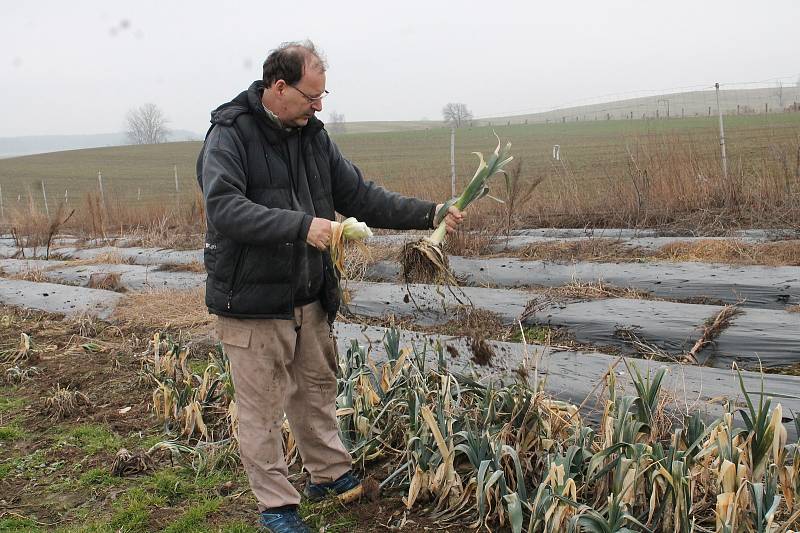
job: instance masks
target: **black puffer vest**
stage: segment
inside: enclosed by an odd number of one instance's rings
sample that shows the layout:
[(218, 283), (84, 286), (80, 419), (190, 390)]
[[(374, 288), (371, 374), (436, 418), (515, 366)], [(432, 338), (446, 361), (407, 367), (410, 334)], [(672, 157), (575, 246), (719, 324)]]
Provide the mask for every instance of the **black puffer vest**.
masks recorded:
[[(216, 230), (209, 219), (204, 258), (207, 274), (206, 303), (211, 313), (240, 318), (267, 318), (292, 319), (294, 307), (308, 302), (294, 302), (296, 282), (300, 269), (305, 269), (302, 279), (308, 279), (308, 289), (320, 299), (332, 324), (339, 306), (338, 277), (328, 252), (321, 253), (300, 240), (261, 245), (237, 243)], [(328, 155), (321, 140), (322, 123), (313, 117), (303, 129), (300, 149), (303, 163), (300, 167), (301, 175), (293, 176), (298, 170), (290, 171), (287, 156), (281, 145), (288, 133), (271, 125), (253, 109), (260, 101), (254, 102), (253, 87), (232, 102), (217, 109), (212, 115), (213, 126), (233, 127), (242, 144), (238, 154), (247, 176), (245, 195), (250, 201), (271, 208), (305, 212), (320, 218), (335, 220)], [(306, 194), (293, 193), (293, 179), (307, 182)], [(202, 189), (202, 164), (205, 153), (201, 152), (198, 162), (198, 177)]]

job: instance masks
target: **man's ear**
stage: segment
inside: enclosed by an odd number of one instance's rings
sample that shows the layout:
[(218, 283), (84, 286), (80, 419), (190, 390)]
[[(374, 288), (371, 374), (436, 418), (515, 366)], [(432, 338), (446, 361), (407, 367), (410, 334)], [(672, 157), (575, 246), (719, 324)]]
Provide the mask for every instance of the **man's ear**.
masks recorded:
[(283, 93), (286, 89), (287, 84), (286, 83), (283, 79), (278, 79), (273, 85), (273, 91), (277, 93), (282, 95)]

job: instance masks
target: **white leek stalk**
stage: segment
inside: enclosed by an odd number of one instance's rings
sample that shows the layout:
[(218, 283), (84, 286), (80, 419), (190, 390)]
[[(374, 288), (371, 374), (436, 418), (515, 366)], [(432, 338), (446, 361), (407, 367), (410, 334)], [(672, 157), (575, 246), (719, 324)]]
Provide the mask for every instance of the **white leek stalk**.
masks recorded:
[(329, 246), (332, 260), (334, 264), (340, 272), (344, 272), (344, 249), (346, 241), (362, 242), (373, 234), (370, 228), (363, 222), (358, 221), (355, 217), (350, 217), (341, 222), (332, 221), (331, 226), (332, 234)]

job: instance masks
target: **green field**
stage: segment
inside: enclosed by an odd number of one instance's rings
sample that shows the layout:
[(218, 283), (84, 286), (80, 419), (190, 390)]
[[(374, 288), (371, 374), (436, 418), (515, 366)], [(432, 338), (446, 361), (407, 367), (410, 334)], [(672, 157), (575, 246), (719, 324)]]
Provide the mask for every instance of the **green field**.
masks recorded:
[[(656, 151), (689, 157), (714, 169), (719, 166), (718, 122), (716, 118), (696, 118), (661, 120), (597, 121), (463, 128), (456, 131), (457, 174), (463, 183), (474, 171), (476, 160), (471, 151), (488, 152), (495, 147), (494, 131), (503, 140), (513, 142), (512, 154), (524, 161), (526, 176), (547, 176), (544, 187), (556, 193), (565, 174), (578, 181), (614, 182), (625, 179), (630, 171), (631, 157), (641, 160)], [(30, 193), (37, 205), (42, 204), (42, 179), (45, 184), (50, 208), (67, 195), (70, 205), (76, 206), (86, 191), (98, 191), (98, 172), (102, 172), (105, 194), (129, 205), (161, 203), (175, 198), (174, 167), (178, 171), (180, 196), (195, 195), (195, 160), (201, 145), (197, 141), (157, 145), (115, 147), (59, 152), (0, 160), (0, 184), (4, 208), (8, 210)], [(450, 129), (441, 127), (435, 129), (380, 133), (347, 133), (334, 136), (343, 152), (360, 167), (368, 178), (408, 191), (448, 189), (450, 169)], [(729, 167), (743, 174), (757, 170), (794, 174), (800, 138), (800, 112), (764, 115), (728, 116), (725, 120)], [(560, 145), (561, 162), (551, 159), (552, 146)]]

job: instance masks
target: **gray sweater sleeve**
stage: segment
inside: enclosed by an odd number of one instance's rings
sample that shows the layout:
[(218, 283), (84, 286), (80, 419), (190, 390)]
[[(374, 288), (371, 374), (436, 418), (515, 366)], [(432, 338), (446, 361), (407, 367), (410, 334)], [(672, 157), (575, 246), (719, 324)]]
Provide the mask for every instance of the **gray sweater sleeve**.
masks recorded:
[(360, 170), (342, 155), (335, 143), (323, 132), (331, 168), (333, 196), (336, 210), (344, 216), (353, 216), (371, 227), (403, 230), (410, 229), (432, 229), (436, 204), (389, 191), (377, 185), (373, 181), (365, 181)]
[(310, 215), (301, 212), (283, 209), (269, 208), (251, 201), (247, 196), (247, 185), (245, 153), (244, 147), (233, 127), (218, 125), (210, 131), (204, 147), (201, 176), (208, 222), (216, 231), (241, 244), (262, 245), (298, 241), (305, 241), (312, 219)]

